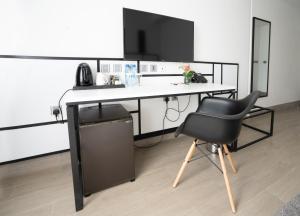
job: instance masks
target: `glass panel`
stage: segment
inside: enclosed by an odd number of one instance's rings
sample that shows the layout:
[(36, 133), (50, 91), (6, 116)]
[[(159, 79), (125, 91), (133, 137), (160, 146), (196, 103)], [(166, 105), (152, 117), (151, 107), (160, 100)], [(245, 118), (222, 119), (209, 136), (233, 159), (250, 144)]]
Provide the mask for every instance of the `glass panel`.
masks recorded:
[(268, 95), (268, 87), (269, 59), (269, 53), (270, 39), (270, 35), (271, 23), (260, 19), (254, 18), (253, 21), (253, 39), (252, 62), (252, 82), (251, 87), (252, 91), (258, 90), (264, 93), (264, 97)]

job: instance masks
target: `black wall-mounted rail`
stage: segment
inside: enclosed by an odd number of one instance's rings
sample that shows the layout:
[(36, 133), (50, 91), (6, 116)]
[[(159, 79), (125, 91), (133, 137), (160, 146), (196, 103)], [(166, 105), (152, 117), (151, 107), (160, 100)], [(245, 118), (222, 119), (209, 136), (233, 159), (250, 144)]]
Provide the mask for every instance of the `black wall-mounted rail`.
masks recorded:
[[(100, 71), (100, 61), (120, 61), (137, 62), (138, 67), (137, 68), (139, 74), (140, 72), (140, 62), (146, 62), (179, 63), (212, 64), (212, 74), (202, 74), (205, 76), (212, 77), (213, 84), (215, 80), (215, 65), (221, 65), (221, 68), (223, 68), (223, 65), (231, 65), (237, 67), (237, 91), (234, 92), (237, 96), (238, 89), (239, 63), (220, 62), (214, 61), (197, 61), (185, 62), (163, 61), (155, 61), (137, 60), (133, 60), (121, 58), (91, 57), (81, 57), (49, 56), (45, 56), (23, 55), (0, 55), (0, 59), (17, 59), (40, 60), (48, 60), (71, 61), (85, 61), (83, 60), (90, 61), (96, 61), (97, 67), (97, 71)], [(138, 114), (138, 128), (139, 133), (135, 137), (135, 139), (141, 139), (153, 136), (156, 136), (165, 133), (171, 132), (175, 130), (174, 128), (167, 129), (164, 131), (155, 131), (150, 133), (142, 134), (141, 129), (141, 113), (140, 106), (141, 108), (140, 100), (138, 100), (138, 110), (133, 111), (130, 113), (134, 113)], [(4, 131), (36, 127), (58, 124), (66, 123), (67, 120), (62, 121), (51, 121), (34, 123), (1, 127), (0, 128), (0, 132)], [(150, 77), (171, 76), (182, 76), (182, 74), (143, 74), (143, 77)], [(18, 159), (11, 162), (15, 162), (21, 161), (24, 159)], [(223, 72), (221, 78), (221, 83), (223, 83)], [(4, 163), (0, 163), (0, 165), (3, 164), (10, 163), (10, 161)], [(41, 155), (38, 155), (31, 158), (39, 157)], [(45, 155), (49, 155), (52, 153), (42, 154)], [(57, 152), (63, 152), (62, 150)], [(198, 97), (201, 98), (201, 96)]]
[(136, 60), (120, 58), (100, 57), (73, 57), (53, 56), (41, 56), (21, 55), (0, 55), (0, 58), (17, 59), (27, 59), (46, 60), (92, 60), (111, 61), (131, 61), (150, 62), (160, 62), (165, 63), (163, 62), (172, 63), (193, 63), (210, 64), (214, 64), (233, 65), (240, 65), (237, 63), (222, 62), (206, 61), (188, 61), (184, 62), (164, 61)]
[[(181, 62), (167, 61), (149, 61), (133, 60), (121, 58), (99, 57), (75, 57), (53, 56), (43, 56), (23, 55), (0, 55), (0, 59), (12, 59), (45, 60), (86, 60), (97, 61), (97, 71), (100, 71), (100, 61), (132, 61), (137, 62), (138, 68), (138, 73), (140, 73), (140, 62), (162, 62), (179, 63)], [(238, 98), (238, 86), (239, 68), (239, 64), (237, 63), (222, 62), (204, 61), (193, 61), (189, 62), (183, 62), (186, 63), (209, 64), (213, 65), (212, 66), (212, 74), (202, 74), (205, 76), (212, 76), (212, 81), (214, 84), (215, 78), (215, 65), (221, 65), (221, 69), (223, 70), (223, 65), (233, 65), (237, 66), (237, 88), (236, 95)], [(47, 122), (43, 122), (27, 124), (10, 126), (0, 127), (0, 131), (12, 130), (26, 128), (42, 126), (65, 123), (67, 121), (61, 122), (63, 121), (49, 121)], [(182, 74), (143, 74), (143, 77), (150, 77), (171, 76), (182, 76)], [(141, 135), (141, 123), (139, 119), (139, 135)], [(223, 71), (221, 71), (221, 83), (223, 83)], [(140, 110), (134, 112), (138, 114), (140, 120)]]

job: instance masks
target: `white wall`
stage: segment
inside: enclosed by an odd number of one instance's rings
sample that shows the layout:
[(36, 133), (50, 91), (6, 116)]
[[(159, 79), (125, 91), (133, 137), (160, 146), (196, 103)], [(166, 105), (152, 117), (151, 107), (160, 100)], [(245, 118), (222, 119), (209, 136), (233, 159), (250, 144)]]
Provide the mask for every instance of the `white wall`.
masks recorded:
[(269, 96), (259, 100), (260, 105), (269, 106), (300, 100), (300, 89), (299, 85), (300, 79), (300, 27), (299, 23), (300, 19), (300, 3), (295, 0), (253, 0), (253, 8), (252, 10), (253, 16), (261, 18), (266, 20), (271, 21), (271, 43), (270, 60), (269, 83)]
[(195, 21), (195, 60), (235, 62), (240, 63), (241, 74), (240, 78), (241, 86), (246, 86), (240, 90), (243, 96), (247, 93), (248, 52), (249, 36), (250, 38), (249, 28), (250, 0), (229, 0), (225, 1), (219, 0), (195, 0), (183, 1), (161, 0), (144, 1), (132, 0), (112, 0), (108, 1), (90, 0), (63, 0), (46, 0), (42, 1), (34, 0), (2, 0), (0, 10), (0, 24), (3, 34), (0, 35), (0, 48), (2, 54), (66, 56), (119, 57), (123, 57), (122, 7), (127, 7), (191, 20)]
[[(240, 96), (246, 95), (248, 91), (249, 51), (250, 32), (249, 28), (250, 16), (250, 0), (193, 0), (187, 1), (155, 0), (149, 1), (127, 0), (123, 1), (119, 0), (102, 1), (96, 0), (64, 0), (46, 0), (42, 1), (36, 0), (1, 0), (0, 5), (0, 25), (1, 29), (0, 40), (0, 54), (11, 55), (66, 56), (105, 57), (123, 57), (122, 8), (126, 7), (195, 21), (195, 60), (235, 62), (240, 63), (240, 74), (239, 78)], [(6, 78), (18, 79), (17, 72), (23, 75), (29, 72), (33, 78), (35, 73), (39, 74), (38, 79), (27, 80), (26, 90), (35, 94), (22, 95), (22, 100), (29, 99), (30, 103), (23, 103), (24, 108), (23, 113), (14, 117), (16, 109), (10, 109), (10, 107), (20, 107), (19, 100), (13, 95), (17, 95), (24, 90), (24, 85), (0, 86), (1, 98), (8, 102), (1, 105), (0, 112), (4, 111), (6, 120), (1, 122), (1, 126), (9, 126), (13, 122), (29, 123), (38, 116), (45, 116), (46, 111), (64, 89), (70, 88), (74, 81), (71, 66), (62, 65), (59, 69), (53, 68), (54, 77), (48, 76), (52, 67), (47, 65), (40, 68), (22, 70), (22, 68), (15, 69), (15, 63), (8, 65), (0, 63), (0, 67), (8, 71)], [(66, 133), (61, 133), (66, 128), (61, 128), (60, 132), (50, 128), (46, 130), (24, 129), (18, 131), (0, 132), (1, 151), (0, 162), (49, 152), (67, 148), (66, 139)], [(44, 76), (51, 80), (46, 84), (52, 84), (54, 94), (49, 93), (49, 86), (40, 84), (36, 86), (37, 82), (45, 83)], [(45, 97), (50, 97), (48, 104), (43, 104), (36, 100), (36, 105), (33, 98), (42, 98), (44, 102)], [(27, 107), (35, 107), (33, 115), (29, 116)], [(57, 79), (60, 79), (61, 74), (64, 78), (57, 84), (54, 78), (58, 74)], [(43, 139), (51, 140), (56, 135), (55, 142), (42, 142)], [(36, 140), (31, 134), (31, 130), (35, 131)], [(21, 145), (25, 148), (21, 151), (16, 151)], [(21, 79), (16, 83), (22, 83)]]

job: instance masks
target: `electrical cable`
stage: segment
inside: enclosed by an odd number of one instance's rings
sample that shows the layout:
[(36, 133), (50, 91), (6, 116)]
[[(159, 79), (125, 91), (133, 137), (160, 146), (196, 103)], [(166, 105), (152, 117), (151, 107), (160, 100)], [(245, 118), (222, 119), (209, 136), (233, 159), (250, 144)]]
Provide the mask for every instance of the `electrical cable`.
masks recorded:
[[(177, 102), (177, 110), (174, 108), (169, 108), (168, 103), (166, 105), (166, 110), (165, 117), (168, 121), (173, 122), (174, 122), (178, 121), (180, 117), (179, 104), (178, 99)], [(170, 109), (171, 110), (177, 112), (178, 114), (177, 118), (176, 118), (173, 120), (168, 117), (168, 113)]]
[(162, 142), (164, 136), (165, 126), (165, 121), (167, 114), (167, 109), (168, 111), (167, 105), (167, 101), (166, 103), (166, 108), (163, 120), (162, 121), (163, 126), (162, 133), (160, 136), (160, 140), (157, 142), (153, 143), (149, 145), (143, 146), (139, 146), (135, 144), (134, 145), (136, 148), (141, 149), (147, 149), (155, 146)]
[(71, 90), (74, 90), (72, 89), (67, 89), (62, 95), (59, 100), (58, 104), (59, 110), (60, 108), (61, 118), (61, 123), (64, 123), (64, 119), (62, 109), (61, 102), (62, 98), (66, 95), (65, 94)]
[[(183, 110), (180, 110), (180, 104), (178, 98), (177, 99), (177, 109), (169, 107), (168, 102), (166, 102), (166, 108), (162, 122), (163, 126), (162, 130), (162, 134), (159, 141), (151, 145), (145, 146), (136, 146), (135, 144), (135, 147), (140, 148), (149, 148), (155, 146), (160, 143), (161, 143), (165, 134), (164, 135), (165, 129), (165, 121), (166, 119), (171, 122), (175, 122), (178, 121), (182, 113), (189, 107), (191, 98), (191, 95), (189, 95), (188, 103), (187, 104)], [(58, 105), (61, 115), (61, 123), (64, 123), (64, 119), (62, 110), (61, 101), (67, 92), (68, 92), (74, 89), (67, 89), (62, 95), (59, 100)], [(174, 120), (169, 118), (168, 115), (169, 110), (172, 110), (178, 113), (178, 115), (176, 119)], [(56, 115), (56, 120), (58, 121), (57, 117)]]
[[(187, 104), (184, 109), (180, 110), (180, 105), (178, 97), (177, 100), (177, 110), (173, 108), (169, 108), (168, 105), (168, 101), (166, 104), (166, 108), (165, 115), (163, 119), (163, 128), (161, 137), (160, 141), (160, 143), (163, 139), (165, 128), (165, 119), (166, 119), (171, 122), (175, 122), (178, 121), (181, 115), (181, 113), (185, 112), (188, 107), (189, 107), (191, 98), (191, 95), (189, 95), (188, 103)], [(176, 119), (174, 120), (170, 119), (167, 115), (169, 110), (172, 110), (178, 112), (178, 115)]]
[[(137, 148), (143, 149), (150, 148), (157, 145), (163, 141), (163, 138), (165, 134), (165, 121), (166, 119), (171, 122), (175, 122), (178, 121), (181, 115), (181, 113), (185, 112), (188, 107), (189, 107), (191, 98), (191, 95), (189, 95), (188, 103), (187, 104), (184, 109), (180, 110), (180, 105), (178, 97), (177, 100), (177, 109), (169, 107), (168, 102), (166, 102), (166, 107), (164, 115), (162, 122), (162, 127), (163, 125), (162, 131), (162, 135), (161, 133), (160, 139), (159, 141), (150, 145), (144, 146), (139, 146), (135, 145), (136, 149)], [(173, 119), (175, 120), (169, 118), (168, 115), (169, 110), (172, 110), (178, 113), (178, 115), (176, 119)]]
[[(180, 110), (180, 104), (178, 98), (177, 99), (177, 109), (169, 107), (168, 102), (166, 102), (166, 108), (162, 122), (163, 129), (162, 127), (162, 133), (159, 141), (151, 145), (145, 146), (137, 146), (135, 145), (136, 148), (149, 148), (155, 146), (160, 143), (161, 143), (165, 134), (164, 135), (165, 129), (165, 121), (166, 119), (171, 122), (175, 122), (178, 121), (181, 115), (181, 113), (185, 112), (188, 107), (189, 107), (191, 98), (191, 95), (189, 95), (188, 103), (187, 104), (184, 109)], [(67, 92), (68, 92), (74, 89), (67, 89), (62, 95), (59, 100), (58, 105), (61, 115), (61, 123), (64, 123), (64, 119), (62, 110), (61, 101)], [(172, 110), (178, 113), (178, 115), (176, 119), (174, 120), (169, 118), (168, 115), (169, 110)], [(58, 121), (57, 115), (56, 117), (56, 121)]]
[[(177, 109), (173, 108), (169, 108), (167, 103), (166, 115), (165, 113), (166, 116), (166, 119), (170, 121), (170, 122), (174, 122), (178, 121), (181, 115), (181, 113), (185, 112), (186, 110), (189, 106), (191, 98), (191, 95), (189, 95), (188, 103), (187, 104), (184, 109), (180, 110), (180, 106), (178, 98), (177, 101)], [(167, 114), (169, 110), (172, 110), (178, 113), (178, 115), (176, 119), (174, 120), (170, 119), (167, 115)]]

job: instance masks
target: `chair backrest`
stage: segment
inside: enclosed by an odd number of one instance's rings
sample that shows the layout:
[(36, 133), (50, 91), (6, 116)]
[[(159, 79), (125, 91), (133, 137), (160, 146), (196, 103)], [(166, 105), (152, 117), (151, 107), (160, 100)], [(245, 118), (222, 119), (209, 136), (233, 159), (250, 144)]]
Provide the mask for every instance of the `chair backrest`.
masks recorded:
[(214, 99), (204, 101), (200, 106), (197, 112), (189, 114), (186, 119), (184, 123), (177, 129), (176, 134), (182, 133), (196, 138), (205, 141), (214, 143), (227, 144), (231, 143), (236, 140), (240, 132), (243, 119), (247, 113), (251, 110), (261, 93), (258, 91), (254, 91), (248, 96), (243, 99), (237, 101), (228, 99)]

